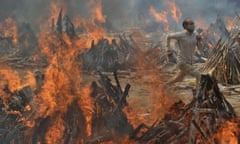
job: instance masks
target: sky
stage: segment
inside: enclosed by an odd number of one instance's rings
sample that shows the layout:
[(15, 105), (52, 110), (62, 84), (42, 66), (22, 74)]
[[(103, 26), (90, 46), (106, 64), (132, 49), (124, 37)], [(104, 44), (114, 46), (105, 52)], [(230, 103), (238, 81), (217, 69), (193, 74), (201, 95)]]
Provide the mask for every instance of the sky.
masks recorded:
[(52, 2), (59, 3), (60, 6), (65, 7), (67, 11), (66, 13), (71, 17), (78, 15), (85, 17), (89, 17), (91, 14), (91, 5), (89, 5), (89, 1), (92, 3), (100, 2), (102, 5), (102, 13), (115, 29), (122, 29), (128, 27), (133, 27), (142, 24), (142, 21), (147, 20), (153, 23), (155, 20), (153, 16), (149, 14), (149, 8), (152, 7), (159, 13), (164, 11), (168, 11), (168, 21), (172, 27), (178, 27), (179, 23), (175, 23), (171, 18), (170, 12), (166, 5), (167, 1), (175, 2), (181, 10), (182, 14), (180, 21), (181, 21), (186, 17), (192, 17), (193, 19), (200, 20), (200, 19), (206, 23), (210, 23), (216, 19), (217, 15), (229, 15), (233, 16), (236, 15), (236, 12), (240, 12), (240, 1), (238, 0), (1, 0), (0, 11), (0, 20), (2, 21), (7, 18), (11, 17), (15, 19), (19, 22), (25, 22), (29, 23), (35, 27), (41, 25), (41, 21), (47, 18), (49, 15), (50, 8), (49, 7)]

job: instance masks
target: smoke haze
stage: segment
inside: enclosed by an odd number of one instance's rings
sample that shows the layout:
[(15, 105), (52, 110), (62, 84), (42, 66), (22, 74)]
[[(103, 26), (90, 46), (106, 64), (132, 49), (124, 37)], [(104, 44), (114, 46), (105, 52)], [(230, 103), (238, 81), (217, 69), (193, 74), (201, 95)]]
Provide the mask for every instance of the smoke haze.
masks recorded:
[[(75, 15), (79, 15), (82, 17), (89, 17), (91, 12), (91, 5), (89, 5), (89, 1), (96, 2), (99, 0), (47, 0), (1, 0), (0, 11), (0, 19), (1, 21), (8, 17), (12, 17), (21, 22), (27, 22), (35, 27), (41, 24), (41, 21), (49, 16), (50, 4), (53, 2), (59, 3), (60, 7), (61, 6), (67, 9), (67, 13), (70, 17), (74, 17)], [(115, 29), (119, 29), (129, 27), (140, 26), (146, 24), (142, 21), (148, 20), (154, 22), (154, 17), (149, 14), (149, 9), (152, 5), (157, 12), (161, 12), (165, 11), (169, 12), (169, 8), (167, 8), (166, 4), (169, 0), (108, 0), (102, 0), (102, 6), (103, 14)], [(234, 0), (171, 0), (169, 1), (175, 2), (182, 12), (182, 16), (180, 20), (181, 21), (186, 17), (191, 17), (194, 19), (202, 19), (206, 22), (209, 23), (215, 20), (218, 15), (227, 15), (232, 16), (236, 15), (236, 12), (240, 12), (240, 1)], [(179, 24), (177, 24), (170, 18), (171, 16), (168, 12), (168, 19), (170, 24), (177, 29)]]

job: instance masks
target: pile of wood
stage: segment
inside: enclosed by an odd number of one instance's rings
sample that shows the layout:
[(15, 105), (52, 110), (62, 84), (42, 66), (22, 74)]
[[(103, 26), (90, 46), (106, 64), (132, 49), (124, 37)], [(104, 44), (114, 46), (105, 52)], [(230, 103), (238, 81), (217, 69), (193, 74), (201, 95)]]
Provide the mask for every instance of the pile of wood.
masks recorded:
[[(204, 46), (208, 48), (209, 49), (208, 56), (209, 57), (205, 64), (202, 65), (201, 70), (204, 73), (209, 73), (215, 77), (221, 83), (226, 85), (229, 84), (239, 84), (240, 82), (240, 75), (239, 77), (240, 71), (240, 29), (235, 29), (227, 30), (227, 29), (222, 19), (218, 16), (215, 23), (211, 24), (208, 29), (206, 35), (203, 40), (204, 44)], [(237, 27), (238, 25), (239, 20), (240, 20), (238, 15), (237, 15), (232, 22), (232, 26), (233, 26)]]
[(124, 35), (120, 35), (119, 38), (119, 42), (118, 42), (114, 39), (110, 42), (106, 39), (100, 39), (97, 43), (96, 45), (94, 41), (92, 41), (92, 43), (91, 48), (80, 56), (82, 60), (83, 64), (83, 68), (89, 70), (94, 70), (99, 71), (97, 70), (106, 71), (111, 71), (111, 72), (121, 69), (119, 70), (129, 69), (133, 67), (136, 64), (137, 60), (137, 53), (140, 53), (139, 52), (131, 43), (129, 39)]
[(131, 124), (129, 123), (127, 118), (125, 114), (122, 110), (127, 104), (126, 97), (128, 96), (128, 92), (130, 88), (130, 84), (126, 84), (125, 88), (123, 90), (118, 79), (117, 74), (118, 73), (114, 72), (115, 85), (113, 85), (111, 81), (108, 77), (104, 75), (99, 72), (100, 80), (97, 82), (93, 82), (92, 85), (93, 90), (92, 92), (92, 96), (95, 100), (95, 107), (96, 109), (94, 114), (93, 115), (93, 122), (92, 120), (93, 127), (92, 136), (91, 140), (88, 141), (88, 143), (97, 143), (101, 142), (112, 141), (117, 137), (121, 137), (129, 135), (133, 132), (133, 128)]
[[(17, 29), (18, 31), (17, 36), (14, 40), (13, 36), (5, 37), (4, 37), (0, 35), (0, 54), (1, 56), (0, 61), (0, 65), (7, 65), (14, 68), (29, 68), (44, 67), (47, 65), (46, 58), (43, 57), (40, 51), (40, 49), (38, 43), (38, 39), (30, 25), (30, 24), (26, 23), (22, 23), (17, 25)], [(4, 31), (4, 30), (5, 29), (1, 30)]]
[(215, 46), (212, 51), (212, 53), (209, 58), (204, 65), (203, 64), (202, 71), (205, 73), (210, 73), (214, 76), (215, 76), (217, 80), (221, 83), (226, 84), (239, 84), (240, 82), (240, 54), (240, 45), (239, 40), (233, 38), (226, 41), (219, 40), (217, 44)]
[(37, 120), (36, 123), (40, 123), (33, 128), (34, 132), (32, 134), (32, 141), (37, 141), (42, 143), (46, 142), (45, 136), (50, 126), (54, 124), (58, 117), (64, 117), (64, 122), (65, 130), (62, 136), (59, 140), (59, 142), (70, 143), (68, 144), (77, 143), (84, 143), (93, 144), (111, 141), (118, 137), (128, 135), (134, 130), (128, 121), (124, 112), (123, 114), (122, 108), (127, 105), (126, 98), (131, 85), (127, 84), (124, 90), (122, 90), (121, 86), (116, 73), (114, 73), (114, 77), (116, 81), (116, 85), (113, 85), (109, 78), (105, 75), (99, 72), (99, 81), (93, 81), (91, 87), (92, 89), (91, 96), (94, 102), (94, 111), (92, 112), (91, 131), (91, 136), (87, 135), (86, 120), (84, 117), (83, 111), (79, 108), (78, 103), (79, 99), (76, 98), (68, 107), (67, 112), (62, 115), (58, 115), (62, 112), (58, 112), (46, 118)]
[(40, 59), (36, 60), (35, 61), (34, 56), (24, 57), (22, 56), (10, 55), (8, 56), (2, 56), (0, 59), (0, 64), (3, 66), (8, 66), (14, 68), (19, 68), (23, 69), (28, 68), (35, 68), (39, 69), (40, 68), (44, 68), (48, 66), (48, 62), (47, 61), (44, 57), (40, 56)]
[[(91, 135), (87, 135), (87, 128), (86, 124), (87, 122), (83, 112), (78, 103), (79, 99), (77, 96), (68, 106), (66, 112), (57, 111), (48, 117), (35, 119), (34, 121), (34, 125), (29, 125), (27, 120), (32, 120), (33, 116), (37, 114), (38, 110), (35, 101), (31, 103), (31, 101), (35, 94), (42, 90), (34, 91), (28, 86), (27, 86), (20, 90), (15, 92), (10, 91), (7, 86), (3, 91), (9, 97), (5, 99), (1, 99), (0, 108), (1, 108), (0, 115), (0, 139), (1, 143), (6, 144), (13, 143), (17, 144), (34, 143), (47, 143), (46, 135), (50, 128), (51, 127), (57, 125), (56, 123), (60, 116), (64, 122), (62, 127), (65, 127), (62, 136), (57, 142), (60, 143), (67, 143), (71, 144), (76, 143), (85, 143), (94, 144), (103, 142), (114, 141), (119, 137), (124, 137), (133, 132), (133, 126), (129, 123), (125, 114), (122, 110), (127, 104), (126, 98), (131, 85), (127, 84), (124, 89), (121, 87), (116, 71), (113, 75), (115, 81), (113, 85), (110, 78), (100, 72), (99, 73), (99, 80), (92, 82), (91, 86), (92, 90), (91, 96), (94, 102), (94, 108), (92, 113), (91, 130)], [(42, 74), (36, 74), (36, 79), (40, 84), (44, 82)]]
[(33, 91), (30, 86), (27, 86), (18, 91), (12, 92), (9, 89), (7, 85), (6, 85), (4, 89), (3, 88), (4, 98), (2, 94), (0, 101), (0, 140), (2, 144), (6, 144), (13, 143), (19, 144), (24, 143), (23, 139), (24, 135), (24, 131), (25, 131), (27, 127), (25, 123), (28, 119), (33, 113), (30, 111), (31, 109), (30, 103), (33, 98), (35, 95)]
[(139, 143), (155, 144), (160, 143), (187, 143), (191, 144), (200, 143), (216, 143), (217, 139), (212, 138), (213, 135), (218, 132), (219, 126), (220, 128), (223, 120), (231, 120), (236, 117), (232, 107), (226, 100), (218, 88), (216, 80), (207, 75), (202, 75), (201, 82), (196, 94), (191, 103), (185, 105), (180, 102), (173, 105), (169, 113), (170, 114), (165, 115), (164, 119), (159, 122), (155, 122), (151, 127), (147, 126), (144, 124), (140, 125), (134, 132), (131, 137)]

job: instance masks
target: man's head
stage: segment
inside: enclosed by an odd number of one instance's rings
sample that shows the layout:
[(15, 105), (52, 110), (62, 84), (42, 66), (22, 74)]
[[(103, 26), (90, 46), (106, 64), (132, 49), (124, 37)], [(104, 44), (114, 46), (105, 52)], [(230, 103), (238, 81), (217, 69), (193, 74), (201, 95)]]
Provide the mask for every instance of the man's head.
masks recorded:
[(193, 33), (195, 28), (195, 26), (193, 20), (190, 18), (186, 18), (183, 22), (182, 24), (184, 29), (191, 33)]

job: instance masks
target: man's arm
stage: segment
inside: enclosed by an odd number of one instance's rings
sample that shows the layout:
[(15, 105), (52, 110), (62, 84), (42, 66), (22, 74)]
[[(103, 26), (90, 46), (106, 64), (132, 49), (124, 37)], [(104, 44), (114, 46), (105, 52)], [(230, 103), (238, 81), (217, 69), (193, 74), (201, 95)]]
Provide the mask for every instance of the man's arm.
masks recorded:
[(201, 35), (197, 35), (196, 38), (197, 39), (196, 50), (198, 55), (202, 55), (203, 51), (202, 35), (201, 37)]
[(170, 49), (170, 45), (171, 39), (179, 40), (180, 36), (181, 38), (184, 33), (185, 32), (177, 32), (175, 33), (171, 33), (167, 35), (167, 41), (166, 50), (167, 54), (166, 52), (167, 56), (168, 59), (166, 60), (169, 62), (170, 57), (174, 56), (173, 55), (173, 51)]
[(167, 46), (166, 44), (167, 50), (170, 50), (170, 43), (171, 39), (173, 39), (178, 40), (183, 34), (183, 32), (178, 32), (174, 33), (171, 33), (167, 35)]

